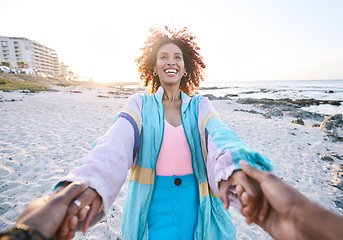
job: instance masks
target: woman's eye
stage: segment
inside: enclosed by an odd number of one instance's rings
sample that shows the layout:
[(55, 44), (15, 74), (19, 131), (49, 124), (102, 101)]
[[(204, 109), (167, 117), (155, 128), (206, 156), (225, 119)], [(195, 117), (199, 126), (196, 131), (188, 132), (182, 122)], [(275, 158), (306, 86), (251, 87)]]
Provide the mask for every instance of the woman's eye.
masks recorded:
[(176, 59), (183, 59), (179, 56), (177, 56)]
[(160, 59), (166, 59), (166, 57), (165, 56), (161, 56)]

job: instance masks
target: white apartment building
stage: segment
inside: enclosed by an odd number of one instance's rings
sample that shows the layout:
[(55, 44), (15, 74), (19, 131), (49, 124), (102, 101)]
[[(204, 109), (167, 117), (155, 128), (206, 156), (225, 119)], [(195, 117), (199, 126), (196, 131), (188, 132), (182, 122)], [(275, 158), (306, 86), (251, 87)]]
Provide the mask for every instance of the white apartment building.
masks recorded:
[(34, 69), (38, 73), (43, 73), (48, 76), (61, 77), (61, 71), (60, 66), (57, 55), (54, 50), (43, 45), (35, 41), (26, 38), (18, 37), (6, 37), (0, 36), (0, 61), (5, 61), (10, 62), (12, 68), (18, 68), (17, 62), (24, 62), (28, 64), (30, 68)]

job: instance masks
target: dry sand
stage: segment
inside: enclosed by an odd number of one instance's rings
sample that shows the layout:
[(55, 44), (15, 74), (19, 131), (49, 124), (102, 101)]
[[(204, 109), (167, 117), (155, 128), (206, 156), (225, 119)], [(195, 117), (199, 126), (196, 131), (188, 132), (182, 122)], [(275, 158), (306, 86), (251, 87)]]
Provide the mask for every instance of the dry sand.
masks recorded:
[[(59, 179), (75, 167), (84, 154), (89, 151), (95, 139), (104, 133), (112, 123), (115, 116), (125, 104), (125, 94), (114, 95), (107, 92), (116, 90), (103, 87), (95, 87), (79, 86), (77, 87), (53, 87), (59, 92), (22, 93), (16, 92), (0, 92), (0, 227), (0, 231), (9, 228), (15, 221), (28, 202), (47, 194), (52, 194), (53, 187)], [(315, 121), (305, 120), (304, 126), (291, 123), (293, 119), (285, 117), (281, 118), (266, 119), (261, 115), (232, 111), (237, 108), (250, 110), (254, 108), (248, 105), (240, 105), (232, 101), (212, 101), (222, 120), (235, 131), (238, 135), (255, 149), (263, 153), (274, 161), (277, 173), (284, 181), (293, 186), (313, 201), (337, 213), (343, 214), (343, 192), (335, 186), (342, 181), (343, 175), (342, 169), (343, 161), (333, 156), (333, 162), (321, 160), (320, 156), (336, 153), (343, 157), (342, 143), (334, 143), (320, 130), (311, 126)], [(127, 183), (125, 183), (119, 195), (105, 219), (91, 229), (85, 234), (77, 233), (74, 239), (122, 239), (121, 232), (121, 221)], [(265, 232), (255, 225), (248, 226), (235, 208), (231, 209), (233, 220), (237, 228), (237, 239), (271, 239)]]

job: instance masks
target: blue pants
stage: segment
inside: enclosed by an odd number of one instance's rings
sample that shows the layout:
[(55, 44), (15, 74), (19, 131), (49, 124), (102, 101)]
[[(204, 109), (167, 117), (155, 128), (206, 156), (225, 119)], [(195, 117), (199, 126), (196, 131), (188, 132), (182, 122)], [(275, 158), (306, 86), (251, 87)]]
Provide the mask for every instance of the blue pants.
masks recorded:
[(168, 240), (174, 240), (178, 239), (183, 240), (189, 240), (194, 239), (194, 232), (197, 221), (199, 202), (199, 195), (198, 184), (193, 173), (188, 175), (180, 176), (156, 176), (155, 190), (148, 215), (149, 240), (161, 239)]

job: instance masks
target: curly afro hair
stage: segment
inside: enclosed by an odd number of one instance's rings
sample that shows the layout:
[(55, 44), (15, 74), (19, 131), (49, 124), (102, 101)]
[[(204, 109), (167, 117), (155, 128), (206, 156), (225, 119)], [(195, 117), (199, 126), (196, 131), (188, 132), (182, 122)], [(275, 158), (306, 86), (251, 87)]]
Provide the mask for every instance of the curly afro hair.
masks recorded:
[(187, 76), (183, 76), (180, 83), (180, 90), (190, 96), (192, 95), (194, 91), (200, 86), (200, 82), (204, 80), (204, 75), (203, 71), (206, 66), (203, 61), (203, 57), (198, 52), (200, 49), (194, 41), (195, 37), (191, 33), (187, 33), (187, 29), (186, 27), (179, 31), (173, 31), (166, 27), (165, 26), (166, 32), (154, 28), (150, 29), (151, 36), (147, 40), (144, 47), (142, 49), (142, 55), (138, 58), (136, 60), (141, 81), (145, 87), (148, 87), (150, 94), (154, 94), (161, 84), (160, 85), (159, 77), (153, 75), (154, 67), (156, 63), (158, 50), (164, 45), (168, 43), (174, 43), (180, 48), (183, 54), (184, 63), (187, 70)]

